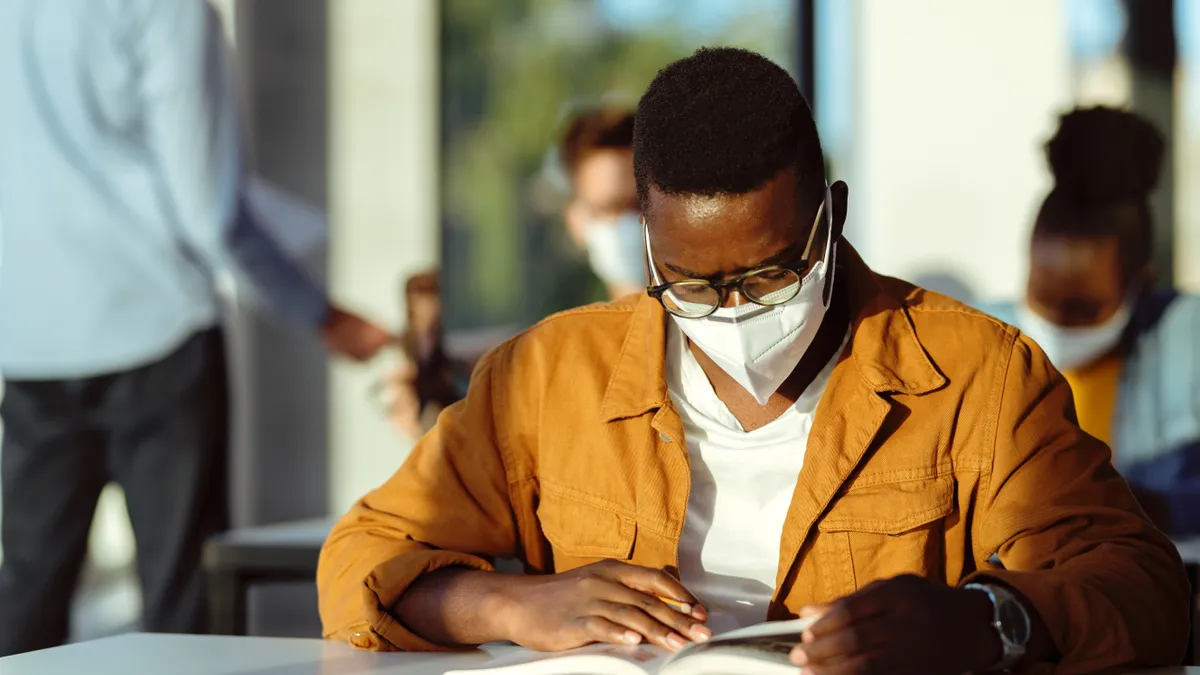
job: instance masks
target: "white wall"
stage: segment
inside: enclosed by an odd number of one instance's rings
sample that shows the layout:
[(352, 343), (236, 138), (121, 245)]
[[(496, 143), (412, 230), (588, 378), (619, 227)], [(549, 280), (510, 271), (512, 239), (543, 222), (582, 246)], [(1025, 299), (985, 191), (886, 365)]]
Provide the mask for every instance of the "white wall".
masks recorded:
[[(436, 0), (338, 0), (330, 3), (330, 212), (332, 224), (328, 275), (333, 295), (357, 309), (401, 326), (401, 278), (436, 263), (438, 248), (437, 96), (438, 28)], [(402, 463), (410, 448), (368, 398), (369, 386), (384, 373), (385, 366), (363, 367), (341, 363), (333, 366), (330, 407), (330, 508), (339, 514), (366, 491), (384, 481)]]
[(1025, 279), (1025, 243), (1038, 205), (1051, 185), (1041, 148), (1055, 127), (1058, 113), (1070, 104), (1067, 36), (1061, 2), (1042, 0), (856, 0), (855, 122), (850, 177), (853, 242), (878, 271), (911, 279), (931, 271), (950, 271), (962, 277), (981, 298), (1015, 298)]

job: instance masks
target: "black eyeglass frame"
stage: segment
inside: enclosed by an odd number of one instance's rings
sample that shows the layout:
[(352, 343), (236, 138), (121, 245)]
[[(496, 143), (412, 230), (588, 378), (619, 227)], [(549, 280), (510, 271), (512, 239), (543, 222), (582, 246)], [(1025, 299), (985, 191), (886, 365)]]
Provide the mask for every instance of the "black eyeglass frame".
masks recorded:
[[(824, 200), (819, 208), (805, 248), (798, 263), (792, 266), (778, 265), (767, 266), (748, 271), (736, 278), (727, 281), (713, 282), (701, 279), (686, 279), (649, 286), (645, 289), (649, 296), (655, 298), (668, 313), (685, 318), (704, 318), (712, 314), (726, 303), (730, 289), (736, 288), (740, 295), (755, 304), (768, 307), (783, 304), (794, 298), (799, 292), (801, 282), (811, 267), (812, 257), (812, 249), (822, 216), (825, 212), (827, 200)], [(663, 300), (663, 294), (672, 289), (680, 286), (713, 288), (718, 294), (717, 303), (704, 314), (682, 314), (672, 310)], [(746, 293), (743, 285), (749, 278), (774, 271), (785, 271), (795, 275), (795, 292), (775, 302), (763, 302)], [(659, 276), (649, 251), (648, 222), (646, 222), (647, 233), (646, 238), (647, 260), (653, 276)], [(826, 216), (825, 220), (829, 229), (828, 236), (832, 237), (832, 219)]]

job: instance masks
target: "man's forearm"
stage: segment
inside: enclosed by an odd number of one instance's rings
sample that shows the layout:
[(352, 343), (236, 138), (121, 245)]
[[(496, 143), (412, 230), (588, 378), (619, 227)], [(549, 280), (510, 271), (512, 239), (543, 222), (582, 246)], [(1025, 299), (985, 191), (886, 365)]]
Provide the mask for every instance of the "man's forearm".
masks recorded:
[(329, 300), (323, 288), (266, 232), (245, 196), (239, 198), (236, 214), (225, 241), (233, 260), (253, 284), (270, 309), (278, 315), (299, 325), (314, 329), (320, 328), (329, 317)]
[(452, 567), (438, 570), (423, 576), (410, 586), (393, 606), (392, 613), (405, 627), (425, 640), (444, 646), (476, 645), (509, 639), (503, 628), (505, 621), (503, 615), (506, 605), (499, 590), (512, 582), (512, 575)]

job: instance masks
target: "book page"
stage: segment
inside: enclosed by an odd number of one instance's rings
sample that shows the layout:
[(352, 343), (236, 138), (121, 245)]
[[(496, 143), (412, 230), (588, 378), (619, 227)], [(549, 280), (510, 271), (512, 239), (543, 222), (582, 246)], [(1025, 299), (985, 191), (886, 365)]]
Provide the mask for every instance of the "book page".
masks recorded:
[(798, 671), (790, 662), (790, 651), (801, 642), (802, 634), (820, 617), (809, 617), (790, 621), (764, 623), (720, 635), (705, 643), (692, 644), (663, 663), (659, 671), (665, 675), (698, 672), (707, 672), (715, 656), (723, 665), (735, 661), (743, 661), (743, 666), (738, 668), (739, 672), (787, 672)]

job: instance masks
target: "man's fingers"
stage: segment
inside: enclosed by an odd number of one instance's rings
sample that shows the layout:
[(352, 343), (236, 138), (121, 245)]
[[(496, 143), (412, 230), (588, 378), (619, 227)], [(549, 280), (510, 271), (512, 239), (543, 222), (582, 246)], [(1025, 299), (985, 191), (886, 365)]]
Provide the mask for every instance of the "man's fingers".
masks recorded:
[[(604, 566), (604, 573), (611, 574), (612, 578), (628, 587), (646, 594), (688, 604), (690, 609), (698, 608), (699, 602), (679, 581), (663, 571), (622, 563), (615, 563)], [(693, 616), (703, 616), (703, 611), (693, 612)]]
[(861, 652), (864, 646), (862, 634), (852, 626), (837, 632), (819, 637), (810, 642), (803, 643), (796, 648), (803, 654), (802, 660), (807, 664), (818, 665), (837, 659), (855, 655)]
[(886, 639), (887, 629), (882, 622), (870, 621), (853, 625), (837, 632), (806, 640), (794, 648), (792, 654), (793, 662), (802, 665), (826, 665), (846, 659), (880, 651), (886, 646), (881, 641)]
[(853, 624), (854, 618), (849, 609), (842, 601), (828, 607), (821, 616), (809, 629), (805, 634), (805, 641), (819, 638), (846, 630)]
[(705, 641), (712, 637), (712, 631), (701, 623), (691, 614), (684, 614), (658, 598), (650, 596), (640, 591), (621, 586), (620, 590), (611, 600), (634, 606), (674, 632), (691, 641)]
[(824, 610), (822, 616), (812, 626), (807, 633), (814, 637), (818, 637), (839, 632), (854, 624), (872, 619), (889, 610), (885, 592), (880, 592), (884, 587), (871, 584), (861, 590), (834, 603)]
[(811, 605), (800, 608), (799, 617), (802, 618), (817, 617), (823, 615), (830, 609), (830, 605)]
[(642, 635), (638, 632), (604, 617), (596, 615), (591, 615), (580, 618), (580, 627), (585, 635), (580, 643), (596, 642), (623, 645), (636, 645), (642, 641)]
[(645, 637), (648, 642), (665, 648), (671, 651), (679, 651), (689, 642), (685, 638), (638, 607), (630, 604), (605, 600), (598, 600), (594, 611), (596, 615)]

